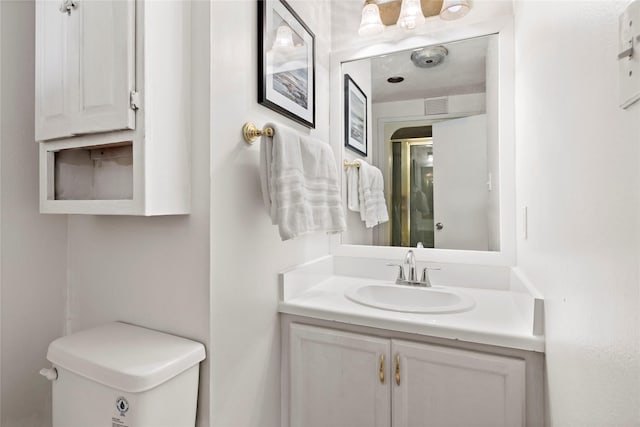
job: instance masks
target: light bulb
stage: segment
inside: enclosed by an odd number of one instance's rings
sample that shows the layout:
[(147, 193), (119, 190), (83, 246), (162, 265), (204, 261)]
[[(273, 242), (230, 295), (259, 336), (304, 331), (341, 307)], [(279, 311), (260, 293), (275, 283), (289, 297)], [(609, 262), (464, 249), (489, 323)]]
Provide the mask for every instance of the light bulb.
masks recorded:
[(440, 14), (441, 19), (446, 20), (453, 20), (461, 18), (469, 12), (471, 8), (471, 4), (469, 0), (444, 0), (442, 8)]
[(397, 24), (403, 28), (410, 30), (414, 29), (415, 27), (424, 23), (425, 22), (425, 18), (422, 11), (420, 0), (402, 0), (400, 16), (397, 22)]
[(377, 4), (373, 3), (369, 3), (364, 6), (362, 13), (362, 17), (360, 26), (358, 32), (360, 36), (371, 36), (379, 34), (384, 31), (384, 26), (381, 20)]

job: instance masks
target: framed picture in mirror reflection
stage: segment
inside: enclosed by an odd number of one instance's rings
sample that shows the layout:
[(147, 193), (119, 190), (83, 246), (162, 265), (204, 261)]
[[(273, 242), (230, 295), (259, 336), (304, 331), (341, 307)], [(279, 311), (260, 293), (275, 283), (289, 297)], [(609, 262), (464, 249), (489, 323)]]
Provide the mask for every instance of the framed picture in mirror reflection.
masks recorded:
[(259, 39), (258, 52), (258, 103), (263, 105), (295, 121), (311, 128), (315, 128), (315, 35), (285, 0), (258, 0), (258, 35)]
[(344, 74), (344, 86), (345, 138), (345, 146), (365, 157), (367, 156), (367, 96), (349, 74)]

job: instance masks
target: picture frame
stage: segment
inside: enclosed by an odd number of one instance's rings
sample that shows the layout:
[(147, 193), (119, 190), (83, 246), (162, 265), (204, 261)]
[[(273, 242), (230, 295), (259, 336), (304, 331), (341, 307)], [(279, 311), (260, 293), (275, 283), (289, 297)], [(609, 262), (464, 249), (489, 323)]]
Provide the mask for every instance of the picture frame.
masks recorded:
[(310, 128), (315, 128), (315, 35), (285, 0), (258, 0), (258, 103)]
[(365, 157), (367, 156), (367, 108), (368, 108), (366, 95), (349, 74), (344, 74), (344, 112), (345, 146)]

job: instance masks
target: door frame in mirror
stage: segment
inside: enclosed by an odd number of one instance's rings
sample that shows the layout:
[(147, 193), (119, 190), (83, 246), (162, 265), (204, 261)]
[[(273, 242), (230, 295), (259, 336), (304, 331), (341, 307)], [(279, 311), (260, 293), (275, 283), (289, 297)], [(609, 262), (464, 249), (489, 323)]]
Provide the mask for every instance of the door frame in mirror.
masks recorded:
[[(498, 36), (498, 99), (499, 177), (500, 251), (476, 251), (426, 248), (422, 249), (413, 248), (417, 260), (426, 262), (476, 264), (483, 265), (512, 266), (516, 265), (516, 196), (515, 173), (515, 80), (514, 25), (512, 15), (505, 16), (469, 25), (457, 21), (451, 27), (432, 33), (419, 35), (390, 43), (380, 43), (358, 48), (351, 48), (332, 52), (331, 57), (330, 79), (331, 101), (330, 99), (331, 144), (342, 172), (342, 162), (344, 142), (344, 113), (342, 99), (343, 78), (342, 63), (425, 46), (444, 44), (471, 38), (494, 34)], [(387, 259), (402, 259), (409, 247), (373, 246), (342, 244), (342, 235), (333, 235), (331, 239), (331, 253), (335, 256)], [(345, 189), (344, 181), (345, 173), (340, 173), (341, 188)], [(378, 124), (372, 123), (374, 131)]]

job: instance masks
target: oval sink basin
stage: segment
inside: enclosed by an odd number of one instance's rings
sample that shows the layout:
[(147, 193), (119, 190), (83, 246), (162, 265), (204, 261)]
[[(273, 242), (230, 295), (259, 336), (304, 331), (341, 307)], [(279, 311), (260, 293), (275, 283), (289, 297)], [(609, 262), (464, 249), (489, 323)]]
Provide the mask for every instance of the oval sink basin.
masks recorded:
[(469, 296), (450, 289), (432, 287), (428, 288), (398, 285), (368, 284), (353, 287), (345, 291), (345, 296), (356, 303), (385, 310), (414, 313), (450, 313), (467, 311), (474, 307), (475, 303)]

